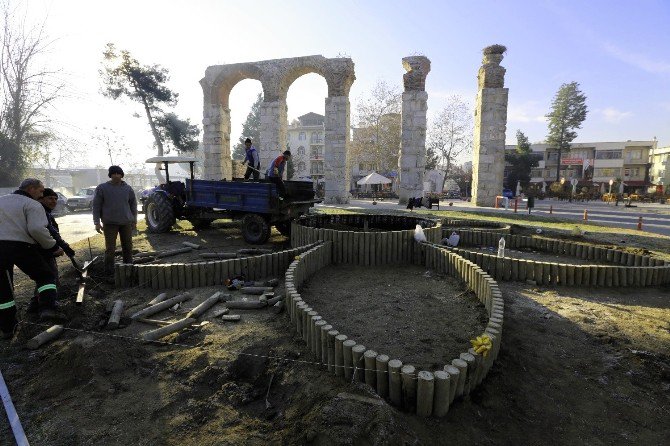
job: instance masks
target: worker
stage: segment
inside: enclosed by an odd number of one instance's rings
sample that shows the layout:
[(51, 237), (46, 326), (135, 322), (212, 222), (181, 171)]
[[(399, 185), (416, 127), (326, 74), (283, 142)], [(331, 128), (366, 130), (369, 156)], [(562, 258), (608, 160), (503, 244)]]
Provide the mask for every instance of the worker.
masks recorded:
[(260, 162), (258, 153), (256, 149), (252, 144), (252, 140), (250, 138), (246, 138), (245, 143), (245, 149), (246, 155), (243, 164), (247, 163), (247, 168), (244, 177), (245, 180), (247, 180), (253, 175), (254, 180), (258, 180), (260, 173)]
[(284, 169), (286, 165), (289, 161), (291, 157), (291, 153), (289, 150), (285, 150), (282, 154), (277, 157), (270, 165), (267, 170), (267, 176), (270, 181), (276, 185), (281, 201), (286, 197), (286, 190), (285, 186), (283, 182), (283, 175)]
[(131, 186), (123, 181), (124, 173), (120, 166), (113, 165), (109, 167), (108, 172), (109, 181), (98, 185), (95, 191), (93, 203), (93, 217), (95, 228), (98, 233), (104, 233), (105, 241), (104, 271), (110, 281), (110, 277), (113, 273), (117, 234), (121, 241), (123, 263), (132, 264), (132, 236), (137, 224), (137, 202), (135, 193)]
[[(60, 235), (58, 225), (52, 213), (57, 204), (58, 196), (56, 192), (49, 188), (45, 188), (43, 192), (42, 197), (38, 200), (42, 205), (45, 211), (48, 223), (47, 227), (51, 236), (55, 239), (57, 244), (69, 258), (74, 258), (75, 252), (68, 243), (64, 241)], [(58, 274), (58, 270), (56, 258), (50, 250), (39, 249), (40, 254), (42, 255), (54, 275), (57, 288), (61, 289)], [(28, 313), (38, 313), (38, 287), (36, 286), (33, 297), (27, 309)]]
[(41, 321), (62, 319), (62, 315), (56, 309), (57, 286), (55, 277), (51, 269), (38, 250), (41, 248), (50, 252), (55, 256), (59, 256), (64, 253), (49, 232), (47, 219), (43, 206), (36, 200), (42, 197), (44, 186), (39, 179), (29, 178), (24, 180), (14, 193), (0, 197), (0, 269), (0, 328), (3, 338), (11, 339), (18, 323), (13, 283), (13, 269), (15, 265), (36, 283), (39, 295), (38, 302), (39, 317)]

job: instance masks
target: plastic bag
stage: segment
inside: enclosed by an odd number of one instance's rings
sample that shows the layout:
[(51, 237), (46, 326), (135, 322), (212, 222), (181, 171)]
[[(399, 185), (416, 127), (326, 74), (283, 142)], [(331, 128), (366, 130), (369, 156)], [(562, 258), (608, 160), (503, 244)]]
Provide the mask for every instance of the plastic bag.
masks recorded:
[(415, 230), (414, 237), (415, 241), (420, 242), (426, 242), (427, 240), (422, 227), (420, 226), (422, 225), (417, 224)]

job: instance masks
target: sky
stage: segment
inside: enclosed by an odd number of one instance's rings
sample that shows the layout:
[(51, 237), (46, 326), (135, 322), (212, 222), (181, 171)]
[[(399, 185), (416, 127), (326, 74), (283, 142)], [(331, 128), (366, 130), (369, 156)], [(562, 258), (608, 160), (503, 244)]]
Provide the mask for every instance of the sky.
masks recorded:
[[(86, 154), (71, 161), (70, 165), (109, 165), (108, 159), (96, 138), (112, 131), (124, 140), (130, 154), (118, 162), (138, 163), (153, 155), (152, 137), (144, 117), (132, 117), (142, 111), (139, 104), (102, 97), (98, 72), (106, 42), (129, 51), (143, 64), (159, 64), (170, 71), (169, 86), (180, 95), (175, 112), (201, 126), (203, 97), (199, 82), (208, 66), (221, 64), (321, 54), (326, 57), (349, 56), (355, 62), (356, 79), (349, 94), (354, 124), (356, 104), (381, 79), (402, 89), (402, 57), (421, 53), (431, 60), (432, 69), (427, 78), (429, 120), (438, 113), (450, 95), (459, 94), (468, 104), (474, 104), (482, 48), (495, 43), (504, 44), (508, 49), (502, 64), (506, 68), (505, 85), (509, 90), (507, 144), (514, 144), (516, 129), (520, 129), (534, 142), (544, 141), (547, 131), (544, 115), (549, 112), (552, 99), (561, 84), (576, 81), (587, 98), (589, 113), (574, 142), (642, 140), (658, 139), (659, 147), (670, 145), (670, 0), (595, 0), (421, 1), (287, 0), (283, 1), (173, 0), (142, 0), (105, 2), (70, 0), (13, 0), (26, 11), (28, 23), (43, 22), (51, 43), (43, 64), (58, 70), (66, 86), (63, 98), (49, 111), (60, 134), (86, 148)], [(327, 90), (325, 80), (314, 73), (299, 78), (288, 91), (288, 121), (310, 111), (323, 114)], [(258, 81), (244, 80), (233, 89), (230, 98), (233, 143), (240, 135), (241, 125), (261, 88)]]

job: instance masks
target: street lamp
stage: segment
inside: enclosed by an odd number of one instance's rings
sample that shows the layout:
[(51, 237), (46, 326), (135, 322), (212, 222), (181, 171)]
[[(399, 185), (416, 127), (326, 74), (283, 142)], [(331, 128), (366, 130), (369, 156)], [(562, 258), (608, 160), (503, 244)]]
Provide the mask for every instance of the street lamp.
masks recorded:
[(615, 180), (611, 179), (609, 181), (609, 194), (611, 194), (611, 191), (614, 181)]

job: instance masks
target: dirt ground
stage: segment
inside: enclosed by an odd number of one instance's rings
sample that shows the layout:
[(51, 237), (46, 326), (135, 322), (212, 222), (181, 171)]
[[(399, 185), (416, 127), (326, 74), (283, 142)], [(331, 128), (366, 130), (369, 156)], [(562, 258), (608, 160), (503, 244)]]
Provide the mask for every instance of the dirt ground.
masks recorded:
[[(143, 344), (136, 335), (153, 327), (137, 323), (113, 332), (98, 328), (108, 303), (123, 298), (130, 313), (155, 296), (155, 291), (133, 289), (115, 290), (95, 276), (84, 306), (76, 309), (69, 299), (64, 308), (71, 318), (64, 336), (36, 351), (23, 350), (24, 341), (44, 328), (27, 315), (15, 341), (0, 341), (0, 367), (31, 444), (48, 445), (261, 445), (272, 444), (351, 445), (404, 445), (469, 444), (486, 445), (587, 444), (591, 445), (668, 444), (670, 430), (670, 289), (593, 289), (533, 287), (523, 284), (501, 283), (506, 306), (502, 350), (488, 377), (474, 393), (453, 405), (444, 419), (425, 419), (398, 411), (375, 396), (366, 385), (345, 383), (317, 366), (300, 338), (290, 331), (286, 313), (276, 315), (266, 310), (233, 311), (242, 315), (242, 322), (228, 324), (214, 319), (207, 325), (156, 344)], [(17, 274), (17, 296), (20, 308), (26, 304), (33, 286)], [(195, 297), (182, 312), (217, 291), (214, 287), (190, 290)], [(12, 444), (11, 431), (4, 415), (0, 417), (0, 444)], [(446, 289), (425, 291), (435, 297), (423, 300), (441, 304), (440, 295), (447, 296), (458, 288), (448, 282)], [(226, 234), (227, 229), (212, 229), (196, 233), (206, 241)], [(150, 242), (173, 245), (184, 234), (165, 234)], [(398, 314), (378, 311), (374, 326), (380, 326)], [(63, 273), (64, 289), (75, 289), (73, 272)], [(418, 301), (423, 292), (419, 289), (406, 293), (407, 300)], [(101, 236), (92, 238), (95, 254), (101, 251)], [(180, 316), (165, 312), (154, 318), (175, 318)], [(344, 275), (340, 276), (342, 287), (352, 286)], [(418, 306), (406, 306), (405, 314), (417, 311)], [(137, 245), (144, 242), (144, 233), (135, 239)], [(74, 247), (80, 252), (85, 246), (82, 242)], [(215, 307), (201, 319), (210, 319)]]
[(483, 333), (487, 319), (484, 306), (454, 278), (438, 274), (423, 267), (411, 265), (361, 268), (349, 265), (336, 265), (323, 271), (318, 277), (306, 283), (301, 293), (304, 300), (340, 332), (373, 350), (400, 359), (406, 364), (412, 364), (420, 370), (439, 371), (471, 346), (468, 340)]

